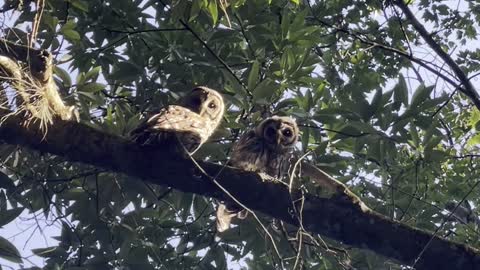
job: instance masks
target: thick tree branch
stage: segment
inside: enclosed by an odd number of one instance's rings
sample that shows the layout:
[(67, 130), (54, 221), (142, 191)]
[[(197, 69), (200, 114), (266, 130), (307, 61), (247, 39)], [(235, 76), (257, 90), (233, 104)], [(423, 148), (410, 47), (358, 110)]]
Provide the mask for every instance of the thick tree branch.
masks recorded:
[[(298, 222), (293, 213), (291, 197), (296, 198), (302, 196), (300, 190), (293, 190), (291, 195), (285, 185), (261, 181), (261, 177), (257, 174), (206, 162), (198, 163), (209, 176), (206, 176), (191, 160), (185, 160), (149, 150), (128, 142), (121, 138), (98, 131), (88, 126), (69, 121), (58, 120), (55, 125), (49, 127), (47, 135), (31, 124), (28, 129), (21, 125), (22, 119), (12, 115), (0, 127), (0, 139), (10, 144), (18, 144), (29, 148), (62, 156), (69, 160), (90, 164), (120, 172), (160, 185), (172, 187), (178, 190), (226, 200), (225, 194), (213, 183), (212, 177), (241, 202), (248, 207), (297, 226)], [(355, 247), (370, 249), (377, 253), (397, 260), (408, 265), (412, 264), (430, 239), (434, 238), (416, 265), (416, 269), (480, 269), (480, 251), (467, 246), (435, 237), (430, 233), (410, 227), (363, 208), (357, 203), (352, 203), (351, 197), (339, 193), (330, 198), (323, 198), (304, 193), (303, 218), (304, 228), (312, 232), (321, 234)]]
[(404, 0), (396, 0), (392, 2), (401, 9), (409, 22), (425, 41), (435, 52), (453, 71), (461, 83), (464, 87), (460, 87), (459, 90), (468, 97), (469, 97), (476, 107), (480, 110), (480, 98), (474, 87), (468, 77), (448, 53), (444, 51), (440, 45), (434, 40), (432, 36), (418, 20), (412, 12), (408, 7)]

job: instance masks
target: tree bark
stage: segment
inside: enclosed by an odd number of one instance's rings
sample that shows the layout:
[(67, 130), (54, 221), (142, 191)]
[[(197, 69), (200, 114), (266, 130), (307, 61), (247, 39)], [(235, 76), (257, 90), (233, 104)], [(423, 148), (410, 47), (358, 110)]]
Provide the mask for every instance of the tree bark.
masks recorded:
[[(294, 213), (292, 199), (304, 197), (302, 224), (306, 230), (326, 236), (357, 248), (365, 248), (387, 257), (397, 260), (406, 265), (412, 265), (416, 259), (415, 269), (443, 269), (447, 270), (456, 269), (468, 270), (480, 269), (480, 252), (472, 247), (440, 238), (429, 233), (392, 220), (361, 206), (359, 202), (352, 201), (350, 197), (337, 194), (329, 198), (322, 198), (307, 193), (302, 195), (300, 190), (294, 190), (290, 193), (288, 187), (283, 184), (262, 181), (258, 174), (207, 162), (198, 162), (201, 171), (193, 161), (174, 157), (165, 153), (157, 153), (129, 142), (122, 138), (102, 132), (88, 126), (70, 121), (56, 120), (55, 125), (49, 127), (46, 135), (31, 123), (28, 128), (22, 125), (22, 119), (18, 116), (10, 116), (0, 126), (0, 139), (9, 144), (15, 144), (39, 151), (59, 155), (71, 161), (86, 163), (137, 177), (149, 182), (183, 191), (226, 200), (226, 194), (220, 190), (215, 182), (221, 185), (247, 207), (296, 226), (300, 224)], [(420, 258), (417, 258), (426, 245), (427, 247)]]

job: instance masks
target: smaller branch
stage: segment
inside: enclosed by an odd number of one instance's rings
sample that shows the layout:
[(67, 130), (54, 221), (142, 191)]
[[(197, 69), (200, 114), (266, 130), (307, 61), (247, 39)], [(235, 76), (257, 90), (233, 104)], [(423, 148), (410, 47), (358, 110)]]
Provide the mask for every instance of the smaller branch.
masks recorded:
[(426, 42), (435, 52), (453, 71), (458, 78), (460, 82), (464, 85), (464, 88), (459, 88), (460, 91), (470, 98), (477, 108), (480, 109), (480, 97), (472, 84), (465, 73), (463, 71), (451, 57), (449, 54), (444, 51), (440, 45), (434, 40), (432, 36), (418, 20), (412, 12), (408, 7), (404, 0), (396, 0), (392, 2), (401, 9), (406, 17), (410, 22), (415, 29), (422, 37)]
[(0, 13), (3, 13), (12, 10), (19, 10), (17, 11), (23, 10), (24, 7), (30, 5), (30, 3), (33, 1), (31, 0), (5, 0), (4, 3), (3, 7), (0, 9)]
[[(253, 95), (246, 85), (241, 81), (231, 68), (231, 67), (226, 64), (224, 60), (219, 57), (208, 45), (205, 41), (203, 41), (199, 35), (183, 20), (179, 18), (179, 22), (197, 39), (209, 52), (209, 53), (213, 55), (215, 59), (217, 59), (222, 65), (235, 79), (245, 90), (251, 102), (252, 98), (253, 100)], [(159, 0), (159, 1), (167, 10), (171, 10), (170, 6), (167, 5), (163, 0)]]
[(445, 129), (446, 135), (448, 139), (449, 143), (452, 148), (454, 147), (454, 144), (451, 131), (447, 124), (440, 118), (439, 117), (439, 121), (443, 128)]
[(253, 98), (253, 95), (245, 84), (245, 83), (241, 81), (231, 68), (227, 65), (225, 61), (216, 54), (213, 50), (188, 24), (182, 20), (179, 20), (180, 23), (198, 40), (207, 50), (217, 61), (219, 61), (222, 65), (235, 79), (245, 90), (250, 98)]
[(457, 156), (452, 156), (452, 158), (457, 159), (472, 158), (480, 158), (480, 154), (469, 154), (465, 155)]
[(52, 72), (50, 67), (49, 69), (49, 64), (51, 65), (52, 56), (48, 51), (41, 49), (36, 49), (26, 46), (17, 44), (4, 39), (0, 39), (0, 54), (12, 59), (25, 63), (29, 64), (32, 74), (36, 79), (43, 83), (44, 83), (50, 79)]
[(360, 207), (361, 211), (366, 213), (372, 211), (369, 207), (365, 205), (361, 199), (355, 194), (349, 190), (347, 186), (341, 182), (337, 180), (313, 165), (312, 165), (307, 162), (302, 162), (302, 174), (310, 177), (313, 181), (317, 183), (321, 186), (329, 190), (334, 193), (333, 196), (340, 196), (345, 198), (350, 201), (352, 205), (357, 205)]
[(118, 100), (119, 99), (124, 100), (131, 105), (134, 106), (138, 107), (138, 106), (133, 100), (126, 96), (116, 95), (109, 94), (106, 90), (101, 90), (101, 93), (107, 97), (109, 98)]
[(118, 30), (114, 29), (104, 28), (105, 31), (108, 31), (114, 33), (122, 33), (131, 35), (136, 34), (146, 33), (153, 32), (166, 32), (181, 31), (185, 31), (189, 29), (185, 28), (173, 28), (155, 29), (147, 29), (130, 31), (122, 30)]
[(78, 178), (82, 178), (94, 175), (98, 175), (100, 173), (106, 172), (106, 170), (103, 170), (95, 169), (93, 170), (81, 173), (71, 176), (67, 178), (63, 178), (51, 179), (45, 180), (50, 183), (55, 182), (69, 182), (73, 180)]
[(98, 55), (104, 51), (114, 46), (119, 43), (128, 38), (129, 35), (128, 34), (110, 42), (104, 46), (99, 48), (95, 50), (93, 51)]
[[(308, 1), (307, 2), (316, 21), (325, 26), (335, 29), (335, 31), (344, 33), (354, 38), (367, 45), (402, 56), (402, 57), (406, 58), (433, 73), (444, 80), (455, 88), (459, 90), (464, 93), (469, 90), (464, 89), (453, 80), (452, 79), (436, 70), (432, 67), (428, 65), (425, 61), (405, 52), (378, 42), (373, 41), (361, 36), (360, 34), (355, 33), (348, 29), (346, 29), (332, 25), (320, 19), (313, 13), (313, 9)], [(469, 95), (466, 96), (470, 97)], [(480, 107), (480, 100), (479, 105)]]
[(429, 240), (421, 251), (418, 255), (413, 264), (411, 267), (414, 268), (417, 263), (430, 245), (437, 234), (444, 226), (446, 223), (454, 214), (459, 206), (463, 203), (472, 192), (480, 183), (478, 180), (464, 196), (461, 201), (460, 201), (450, 213), (443, 221), (440, 226), (436, 229)]
[(436, 111), (435, 111), (431, 117), (433, 118), (434, 117), (450, 102), (453, 97), (457, 92), (457, 89), (460, 89), (458, 88), (456, 89), (451, 93), (446, 101), (438, 107)]
[(251, 43), (249, 39), (246, 34), (245, 30), (241, 21), (241, 20), (237, 14), (234, 14), (235, 18), (236, 18), (237, 22), (240, 27), (241, 32), (244, 38), (251, 53), (254, 58), (256, 58), (256, 56), (255, 52), (251, 46)]
[(32, 23), (32, 29), (29, 41), (29, 47), (33, 47), (33, 45), (37, 37), (38, 32), (40, 27), (40, 23), (43, 13), (45, 6), (45, 0), (37, 0), (36, 3), (36, 10), (34, 19)]

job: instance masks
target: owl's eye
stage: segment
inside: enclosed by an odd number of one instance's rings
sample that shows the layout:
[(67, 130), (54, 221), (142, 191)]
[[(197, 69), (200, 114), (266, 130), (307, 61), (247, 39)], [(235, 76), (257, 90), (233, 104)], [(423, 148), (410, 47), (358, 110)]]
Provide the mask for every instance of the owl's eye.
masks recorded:
[(195, 98), (194, 98), (192, 102), (193, 102), (193, 104), (197, 106), (201, 105), (202, 101), (203, 100), (199, 97)]
[(272, 127), (268, 127), (265, 132), (265, 135), (269, 138), (273, 138), (275, 136), (276, 132), (274, 128)]
[(216, 105), (213, 101), (209, 103), (208, 106), (209, 108), (214, 109), (218, 106)]
[(291, 137), (293, 134), (291, 130), (290, 129), (286, 129), (282, 131), (282, 134), (286, 137)]

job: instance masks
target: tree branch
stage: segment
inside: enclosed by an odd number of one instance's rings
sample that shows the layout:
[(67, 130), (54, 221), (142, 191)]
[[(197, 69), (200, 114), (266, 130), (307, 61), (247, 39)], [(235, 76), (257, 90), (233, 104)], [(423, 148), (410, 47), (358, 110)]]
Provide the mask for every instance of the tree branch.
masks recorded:
[[(0, 65), (2, 69), (0, 73), (6, 75), (0, 79), (10, 81), (17, 94), (17, 111), (24, 110), (43, 123), (53, 123), (53, 117), (58, 116), (65, 120), (78, 119), (78, 114), (74, 106), (66, 106), (59, 94), (57, 87), (53, 78), (53, 59), (51, 53), (42, 49), (36, 49), (26, 46), (16, 44), (4, 39), (0, 39)], [(15, 62), (22, 62), (25, 64), (20, 66)], [(20, 67), (28, 67), (26, 69)]]
[(432, 36), (418, 20), (412, 12), (405, 3), (404, 0), (396, 0), (392, 2), (401, 9), (409, 22), (425, 41), (446, 64), (451, 68), (459, 80), (464, 86), (459, 88), (461, 92), (471, 99), (471, 100), (480, 111), (480, 98), (474, 87), (467, 76), (463, 71), (451, 57), (448, 53), (444, 51), (440, 45), (434, 40)]
[[(208, 175), (203, 174), (201, 170), (191, 161), (152, 151), (129, 142), (122, 138), (96, 130), (88, 126), (70, 121), (57, 120), (56, 124), (49, 127), (46, 135), (32, 123), (28, 129), (21, 125), (22, 119), (17, 116), (10, 116), (0, 125), (0, 139), (10, 144), (17, 144), (36, 150), (62, 156), (70, 161), (81, 162), (128, 174), (162, 186), (168, 186), (184, 192), (189, 192), (224, 200), (229, 198), (212, 182), (213, 178), (246, 206), (293, 225), (299, 225), (293, 212), (291, 198), (302, 197), (301, 190), (294, 190), (290, 194), (286, 185), (270, 182), (263, 182), (258, 174), (206, 162), (198, 163)], [(354, 247), (369, 249), (377, 253), (397, 260), (406, 265), (411, 265), (431, 238), (432, 234), (389, 219), (368, 209), (362, 208), (359, 203), (352, 202), (350, 197), (338, 194), (328, 198), (322, 198), (306, 193), (303, 207), (302, 224), (306, 230), (324, 235)], [(435, 236), (416, 265), (416, 269), (477, 269), (480, 265), (480, 254), (478, 250), (462, 244), (452, 242)]]
[(46, 50), (40, 49), (36, 49), (26, 46), (17, 44), (4, 39), (0, 39), (0, 54), (24, 63), (28, 64), (32, 74), (34, 77), (36, 79), (43, 83), (45, 83), (51, 79), (52, 75), (52, 57), (51, 53)]

